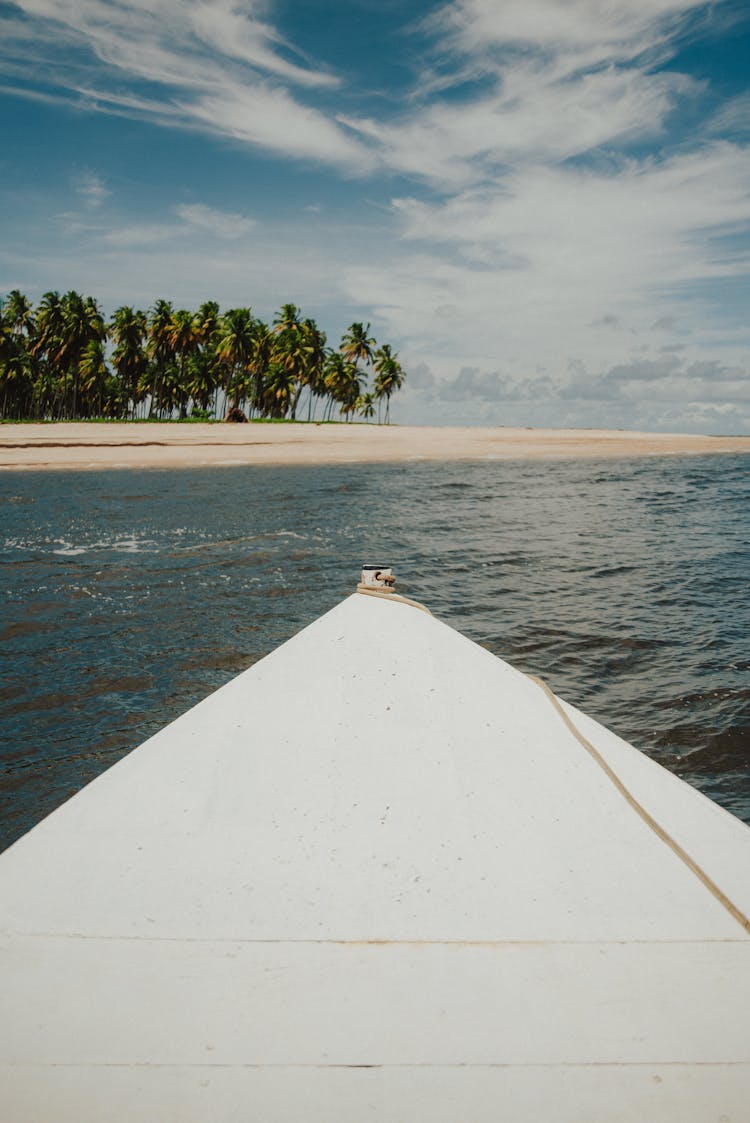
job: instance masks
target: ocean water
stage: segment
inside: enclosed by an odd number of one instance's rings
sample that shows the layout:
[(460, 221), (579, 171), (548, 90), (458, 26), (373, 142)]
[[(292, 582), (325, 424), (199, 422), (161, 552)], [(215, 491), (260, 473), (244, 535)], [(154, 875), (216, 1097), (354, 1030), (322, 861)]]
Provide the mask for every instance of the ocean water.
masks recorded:
[(741, 818), (750, 822), (750, 597), (750, 461), (739, 456), (608, 461), (504, 462), (318, 467), (0, 474), (0, 848), (8, 844), (146, 737), (352, 592), (362, 563), (393, 564), (403, 593), (426, 601), (435, 614), (512, 663), (545, 678), (554, 690), (666, 765)]

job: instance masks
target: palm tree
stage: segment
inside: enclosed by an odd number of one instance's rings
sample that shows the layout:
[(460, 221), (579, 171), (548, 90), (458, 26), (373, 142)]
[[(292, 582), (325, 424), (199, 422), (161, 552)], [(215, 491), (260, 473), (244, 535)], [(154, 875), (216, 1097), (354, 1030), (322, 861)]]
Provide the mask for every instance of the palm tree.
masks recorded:
[(187, 388), (186, 369), (186, 364), (189, 357), (196, 349), (198, 345), (198, 340), (195, 328), (195, 319), (194, 314), (186, 310), (178, 310), (173, 315), (169, 336), (169, 340), (178, 362), (180, 390), (178, 394), (178, 402), (180, 410), (180, 418), (184, 419), (187, 415), (187, 406), (189, 395)]
[(214, 417), (218, 412), (218, 401), (221, 382), (221, 365), (217, 358), (215, 348), (220, 316), (220, 307), (217, 301), (205, 301), (199, 307), (194, 316), (194, 332), (196, 345), (191, 357), (189, 374), (190, 396), (203, 411), (208, 411), (212, 397), (214, 402)]
[(159, 415), (170, 419), (173, 415), (175, 410), (179, 409), (182, 417), (182, 406), (184, 399), (184, 388), (180, 375), (178, 362), (174, 359), (165, 364), (161, 372), (158, 397), (158, 404)]
[(13, 332), (11, 324), (5, 313), (5, 305), (0, 300), (0, 362), (2, 362), (9, 352), (10, 346), (13, 340)]
[[(306, 379), (308, 354), (307, 347), (306, 332), (300, 320), (300, 312), (294, 304), (284, 304), (275, 318), (273, 331), (275, 339), (272, 351), (272, 367), (283, 366), (286, 373), (283, 383), (285, 387), (283, 398), (285, 403), (289, 408), (291, 419), (295, 419), (298, 400)], [(275, 411), (278, 407), (279, 399), (272, 397)]]
[(274, 318), (274, 332), (277, 334), (287, 331), (298, 329), (300, 326), (300, 314), (298, 308), (292, 303), (287, 303), (282, 306), (279, 312)]
[(364, 372), (353, 363), (345, 363), (345, 376), (340, 401), (341, 411), (348, 422), (353, 414), (358, 410), (358, 404), (361, 400), (364, 393)]
[(189, 396), (201, 411), (208, 411), (217, 391), (217, 372), (220, 365), (213, 351), (200, 348), (196, 348), (190, 357), (188, 364), (188, 372), (186, 389)]
[(343, 414), (348, 421), (357, 407), (357, 399), (363, 394), (363, 385), (368, 375), (356, 365), (360, 362), (370, 365), (373, 359), (375, 340), (368, 335), (370, 324), (364, 325), (360, 322), (355, 322), (349, 328), (340, 342), (340, 350), (345, 361), (343, 372), (343, 383), (339, 377), (340, 387), (338, 393), (338, 400)]
[(14, 332), (9, 318), (6, 317), (4, 304), (0, 301), (0, 365), (8, 359), (12, 353), (15, 342)]
[(125, 413), (128, 409), (128, 403), (132, 401), (134, 414), (140, 397), (139, 389), (147, 382), (148, 362), (145, 347), (147, 324), (145, 312), (135, 310), (129, 306), (123, 306), (115, 310), (110, 327), (114, 344), (112, 355), (113, 368), (120, 381)]
[(20, 418), (29, 414), (34, 390), (32, 359), (19, 334), (14, 331), (13, 321), (0, 313), (0, 385), (1, 403), (0, 416), (6, 417), (11, 413)]
[(211, 344), (216, 334), (219, 325), (220, 307), (216, 301), (205, 301), (198, 309), (194, 318), (194, 331), (198, 345), (205, 348)]
[(273, 333), (263, 321), (256, 319), (254, 329), (255, 341), (254, 350), (249, 369), (253, 377), (252, 400), (253, 410), (257, 409), (261, 416), (265, 416), (265, 382), (267, 373), (272, 362), (275, 346), (275, 337)]
[(327, 391), (331, 398), (331, 405), (329, 411), (330, 416), (334, 405), (338, 405), (342, 414), (349, 420), (357, 407), (357, 402), (363, 394), (364, 373), (352, 362), (347, 361), (341, 353), (333, 352), (328, 358), (326, 365), (326, 385)]
[[(369, 324), (352, 323), (334, 353), (326, 347), (326, 338), (313, 319), (304, 319), (296, 304), (283, 304), (270, 329), (247, 308), (233, 308), (222, 315), (216, 301), (206, 301), (195, 311), (175, 310), (169, 301), (157, 300), (147, 315), (127, 305), (116, 309), (107, 327), (95, 298), (74, 291), (45, 293), (37, 308), (16, 288), (0, 304), (0, 413), (4, 416), (65, 418), (105, 413), (122, 416), (137, 415), (139, 404), (148, 401), (148, 416), (178, 413), (185, 418), (191, 403), (205, 411), (213, 400), (217, 415), (222, 388), (227, 406), (241, 403), (264, 416), (296, 418), (304, 392), (308, 394), (307, 417), (313, 419), (318, 399), (325, 400), (324, 417), (329, 419), (337, 409), (348, 421), (357, 410), (370, 419), (377, 401), (379, 418), (384, 398), (388, 422), (390, 397), (402, 385), (405, 374), (388, 344), (376, 350)], [(374, 393), (366, 392), (367, 370), (373, 364), (377, 375)], [(110, 370), (105, 347), (109, 330), (112, 342)]]
[(147, 345), (147, 352), (152, 362), (152, 379), (150, 387), (151, 400), (149, 407), (149, 418), (153, 413), (155, 407), (159, 408), (160, 396), (160, 384), (163, 380), (168, 366), (174, 361), (174, 351), (171, 341), (173, 309), (172, 303), (160, 298), (154, 304), (147, 323), (148, 338)]
[(393, 354), (390, 345), (384, 344), (374, 355), (374, 368), (376, 372), (375, 389), (375, 395), (378, 402), (378, 415), (380, 421), (380, 404), (382, 397), (386, 398), (386, 424), (389, 424), (389, 417), (390, 399), (393, 393), (402, 386), (406, 375), (398, 360), (398, 356)]
[(78, 365), (81, 391), (85, 401), (90, 405), (95, 403), (99, 407), (93, 411), (101, 417), (104, 413), (104, 400), (109, 373), (105, 359), (103, 341), (96, 339), (91, 339), (86, 346)]
[(82, 355), (90, 342), (102, 342), (106, 336), (106, 330), (103, 318), (94, 298), (81, 296), (78, 292), (71, 290), (62, 297), (62, 332), (56, 360), (63, 368), (73, 373), (72, 415), (76, 418), (78, 410), (79, 367)]
[(314, 399), (325, 396), (325, 363), (328, 352), (326, 346), (326, 334), (319, 330), (314, 320), (306, 318), (301, 326), (304, 338), (304, 347), (306, 358), (304, 380), (309, 392), (308, 407), (308, 421), (312, 419)]
[(356, 404), (356, 411), (366, 419), (373, 417), (375, 413), (374, 399), (372, 393), (365, 393), (358, 398)]
[(286, 416), (296, 392), (295, 377), (293, 371), (280, 360), (272, 363), (267, 373), (263, 391), (264, 413), (273, 418), (282, 418)]
[(214, 301), (205, 301), (198, 309), (194, 318), (194, 329), (197, 346), (192, 356), (190, 379), (191, 390), (190, 395), (199, 405), (201, 409), (208, 411), (212, 397), (214, 401), (214, 417), (218, 416), (218, 404), (222, 381), (222, 365), (216, 356), (216, 344), (220, 322), (220, 305)]
[(360, 321), (351, 325), (341, 341), (340, 349), (346, 360), (351, 363), (364, 362), (367, 366), (372, 362), (375, 344), (375, 340), (367, 335), (371, 327), (369, 323), (365, 327)]
[(63, 325), (63, 310), (59, 292), (50, 291), (44, 294), (37, 309), (36, 320), (36, 334), (31, 347), (31, 354), (39, 361), (46, 385), (49, 405), (54, 417), (61, 403), (63, 413), (67, 395), (67, 372), (63, 369), (62, 392), (60, 396), (59, 357), (62, 345)]
[(249, 308), (230, 309), (222, 316), (217, 330), (216, 355), (221, 362), (226, 365), (228, 376), (227, 384), (228, 408), (234, 408), (239, 402), (247, 397), (251, 388), (249, 380), (254, 371), (253, 366), (257, 343), (256, 337), (257, 324)]
[(32, 304), (24, 294), (16, 289), (10, 292), (4, 302), (0, 300), (0, 390), (2, 394), (2, 404), (0, 416), (7, 416), (9, 410), (21, 417), (32, 413), (35, 387), (34, 364), (30, 351), (35, 329)]
[(325, 361), (323, 378), (325, 394), (329, 400), (324, 410), (324, 420), (330, 420), (335, 406), (344, 395), (344, 391), (347, 375), (346, 368), (347, 364), (342, 354), (338, 351), (331, 351), (327, 356)]
[(28, 298), (17, 289), (13, 289), (9, 294), (3, 305), (3, 317), (6, 324), (15, 335), (25, 334), (28, 339), (33, 335), (35, 327), (32, 305)]

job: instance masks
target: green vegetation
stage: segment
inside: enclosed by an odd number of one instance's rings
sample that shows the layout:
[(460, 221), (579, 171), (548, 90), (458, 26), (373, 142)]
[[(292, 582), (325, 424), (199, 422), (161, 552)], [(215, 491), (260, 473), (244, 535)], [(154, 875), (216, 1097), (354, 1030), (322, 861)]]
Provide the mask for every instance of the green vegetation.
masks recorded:
[[(0, 302), (0, 420), (23, 420), (223, 418), (306, 419), (361, 416), (381, 420), (389, 421), (390, 398), (402, 385), (406, 374), (388, 343), (380, 347), (369, 335), (370, 324), (352, 323), (336, 350), (327, 346), (325, 334), (293, 304), (284, 304), (269, 328), (247, 308), (233, 308), (221, 313), (218, 303), (207, 301), (196, 310), (174, 309), (170, 301), (157, 300), (147, 313), (128, 306), (117, 308), (108, 324), (94, 298), (76, 293), (46, 292), (36, 308), (16, 289)], [(367, 384), (373, 374), (372, 390)]]

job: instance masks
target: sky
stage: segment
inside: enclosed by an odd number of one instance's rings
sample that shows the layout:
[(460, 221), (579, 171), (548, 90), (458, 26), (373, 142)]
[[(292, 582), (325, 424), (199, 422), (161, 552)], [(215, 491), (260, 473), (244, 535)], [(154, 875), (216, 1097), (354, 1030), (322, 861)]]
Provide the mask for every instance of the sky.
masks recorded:
[(370, 321), (375, 338), (396, 348), (409, 377), (391, 412), (401, 423), (587, 426), (716, 433), (750, 433), (750, 4), (742, 0), (480, 0), (257, 0), (0, 0), (0, 295), (18, 287), (36, 301), (48, 289), (76, 289), (97, 296), (107, 314), (128, 303), (145, 308), (160, 296), (187, 308), (211, 298), (270, 319), (282, 302), (295, 302), (325, 330), (333, 344), (352, 320)]

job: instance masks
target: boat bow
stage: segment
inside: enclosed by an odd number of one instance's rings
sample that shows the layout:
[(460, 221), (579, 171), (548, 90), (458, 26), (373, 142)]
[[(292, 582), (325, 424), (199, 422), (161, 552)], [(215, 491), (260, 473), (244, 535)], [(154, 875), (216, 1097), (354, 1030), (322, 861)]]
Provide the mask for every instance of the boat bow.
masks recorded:
[[(0, 1023), (2, 1117), (13, 1121), (252, 1120), (497, 1120), (615, 1121), (741, 1119), (750, 1095), (750, 939), (741, 921), (750, 911), (750, 832), (743, 824), (566, 702), (559, 711), (537, 683), (433, 617), (394, 597), (355, 594), (139, 747), (32, 830), (0, 858), (3, 1011)], [(694, 861), (692, 869), (659, 831)]]

